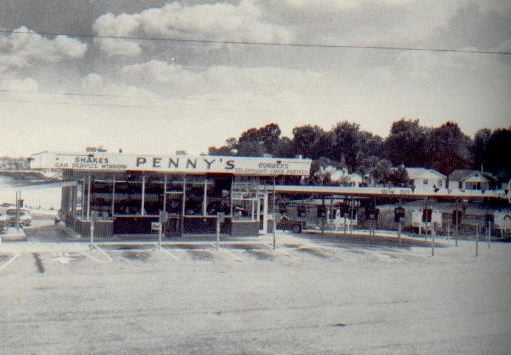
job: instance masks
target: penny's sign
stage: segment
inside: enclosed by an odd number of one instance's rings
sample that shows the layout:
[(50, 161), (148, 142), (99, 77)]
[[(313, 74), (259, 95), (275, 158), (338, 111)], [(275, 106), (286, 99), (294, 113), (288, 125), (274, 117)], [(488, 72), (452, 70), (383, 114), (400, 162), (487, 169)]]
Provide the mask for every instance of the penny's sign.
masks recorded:
[(127, 154), (87, 153), (80, 154), (44, 152), (34, 155), (31, 165), (32, 169), (54, 169), (118, 171), (143, 171), (189, 173), (226, 173), (244, 175), (290, 175), (301, 176), (309, 174), (311, 161), (307, 159), (286, 159), (259, 157), (202, 156), (175, 155), (171, 156), (155, 155), (131, 155)]

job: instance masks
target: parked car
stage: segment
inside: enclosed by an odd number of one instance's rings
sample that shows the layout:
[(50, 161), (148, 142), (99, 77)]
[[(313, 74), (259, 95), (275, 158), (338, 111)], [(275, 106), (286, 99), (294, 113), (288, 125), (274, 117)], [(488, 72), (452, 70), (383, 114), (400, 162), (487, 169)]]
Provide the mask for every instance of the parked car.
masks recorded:
[(295, 233), (301, 233), (302, 231), (305, 227), (305, 221), (297, 219), (293, 219), (287, 216), (288, 215), (283, 215), (277, 223), (277, 229), (284, 230), (290, 230), (294, 232)]
[[(32, 222), (32, 217), (29, 210), (25, 208), (19, 208), (19, 221), (20, 225), (25, 226), (30, 226)], [(10, 224), (15, 224), (16, 222), (16, 208), (11, 208), (6, 210), (6, 215)]]

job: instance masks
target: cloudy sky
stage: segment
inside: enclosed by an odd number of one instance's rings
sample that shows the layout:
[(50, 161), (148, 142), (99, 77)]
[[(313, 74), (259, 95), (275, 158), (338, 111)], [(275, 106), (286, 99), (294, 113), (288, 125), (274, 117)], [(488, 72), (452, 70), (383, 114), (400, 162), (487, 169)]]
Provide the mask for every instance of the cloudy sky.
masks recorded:
[[(401, 118), (418, 118), (424, 126), (437, 126), (448, 120), (456, 121), (465, 133), (472, 135), (480, 128), (510, 127), (511, 120), (511, 2), (507, 0), (301, 0), (172, 1), (92, 0), (2, 0), (0, 6), (0, 155), (26, 155), (44, 150), (78, 151), (89, 145), (102, 145), (115, 152), (119, 148), (132, 153), (171, 153), (180, 148), (194, 154), (206, 151), (209, 145), (223, 145), (226, 138), (239, 135), (243, 130), (276, 122), (289, 137), (293, 126), (315, 124), (327, 129), (340, 120), (356, 121), (363, 129), (384, 136), (388, 134), (391, 123)], [(452, 49), (447, 52), (385, 49), (373, 47)]]

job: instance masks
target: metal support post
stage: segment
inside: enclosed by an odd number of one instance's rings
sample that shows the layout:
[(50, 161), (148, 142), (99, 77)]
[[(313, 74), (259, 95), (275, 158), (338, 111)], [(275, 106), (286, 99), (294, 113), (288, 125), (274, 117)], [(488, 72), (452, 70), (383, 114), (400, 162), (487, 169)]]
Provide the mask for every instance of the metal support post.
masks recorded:
[(478, 257), (479, 245), (479, 224), (477, 224), (476, 227), (476, 246), (475, 257)]
[[(325, 220), (325, 219), (322, 214), (320, 217), (321, 219), (321, 234), (324, 234)], [(326, 211), (325, 203), (325, 199), (323, 197), (322, 200), (322, 210), (323, 212)]]
[(97, 217), (97, 213), (98, 212), (94, 211), (91, 213), (90, 226), (90, 248), (91, 252), (94, 246), (94, 234), (95, 224)]
[(277, 229), (276, 222), (276, 215), (275, 211), (276, 197), (276, 186), (275, 175), (273, 178), (273, 242), (272, 246), (274, 251), (276, 248), (276, 227)]
[(17, 230), (19, 231), (20, 227), (19, 208), (19, 204), (20, 196), (19, 198), (20, 192), (18, 191), (16, 191), (15, 196), (16, 199), (15, 204), (16, 208), (15, 225)]
[(350, 234), (350, 238), (354, 237), (353, 236), (353, 229), (354, 211), (354, 207), (352, 205), (352, 200), (350, 200), (350, 222), (349, 226)]
[(488, 221), (487, 239), (488, 245), (487, 243), (487, 248), (490, 249), (491, 243), (491, 221)]
[(159, 222), (158, 239), (158, 249), (161, 250), (161, 246), (163, 230), (163, 224), (164, 212), (161, 212), (160, 215)]
[(458, 218), (456, 218), (455, 233), (455, 245), (457, 248), (458, 244), (458, 240), (459, 228), (459, 223)]
[(431, 256), (434, 256), (435, 250), (435, 234), (433, 230), (432, 231), (432, 252)]
[(219, 213), (217, 213), (216, 226), (216, 248), (217, 252), (219, 250), (220, 232), (220, 218), (221, 218)]
[(344, 236), (346, 236), (347, 232), (347, 218), (345, 212), (344, 215), (344, 226), (343, 233), (344, 231)]
[[(87, 212), (86, 216), (88, 220), (89, 219), (91, 218), (91, 213), (90, 209), (91, 203), (91, 176), (89, 173), (87, 176)], [(63, 211), (66, 213), (67, 215), (67, 211)]]

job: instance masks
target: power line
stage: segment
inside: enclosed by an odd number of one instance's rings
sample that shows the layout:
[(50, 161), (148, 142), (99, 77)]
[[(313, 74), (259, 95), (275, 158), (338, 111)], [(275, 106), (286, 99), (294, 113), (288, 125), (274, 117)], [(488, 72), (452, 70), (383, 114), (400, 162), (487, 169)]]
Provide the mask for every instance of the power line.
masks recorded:
[[(86, 97), (97, 98), (117, 98), (121, 99), (130, 98), (146, 100), (171, 101), (196, 102), (224, 102), (253, 103), (257, 103), (261, 101), (266, 101), (263, 98), (255, 100), (256, 99), (234, 99), (230, 98), (227, 100), (223, 98), (185, 97), (181, 97), (138, 95), (132, 95), (110, 94), (98, 93), (62, 92), (58, 93), (48, 92), (37, 92), (25, 90), (20, 90), (0, 89), (0, 93), (11, 94), (35, 95), (42, 96), (62, 97), (65, 96), (88, 98)], [(271, 101), (275, 103), (286, 104), (292, 104), (303, 103), (303, 101), (291, 100), (279, 100), (271, 97)], [(97, 104), (101, 106), (119, 106), (116, 104)], [(69, 103), (71, 104), (88, 105), (88, 103)], [(140, 107), (136, 105), (127, 105), (127, 107)], [(330, 101), (323, 101), (322, 104), (332, 103)], [(65, 102), (60, 102), (60, 104), (68, 104)], [(25, 102), (30, 103), (31, 101), (22, 101)], [(18, 102), (23, 102), (21, 101), (15, 101)], [(38, 103), (34, 101), (33, 103)]]
[(141, 41), (163, 41), (179, 43), (210, 44), (242, 45), (253, 46), (311, 48), (353, 49), (373, 50), (394, 51), (407, 51), (426, 52), (449, 53), (476, 54), (501, 55), (511, 55), (511, 51), (501, 51), (479, 50), (465, 49), (443, 48), (410, 47), (396, 46), (363, 45), (343, 44), (291, 43), (266, 42), (244, 41), (229, 41), (198, 39), (183, 39), (167, 37), (133, 36), (119, 36), (91, 34), (83, 34), (48, 32), (33, 32), (10, 30), (0, 29), (0, 33), (20, 34), (31, 35), (56, 36), (63, 35), (74, 38), (88, 38), (93, 39), (97, 38), (102, 39), (117, 39)]

